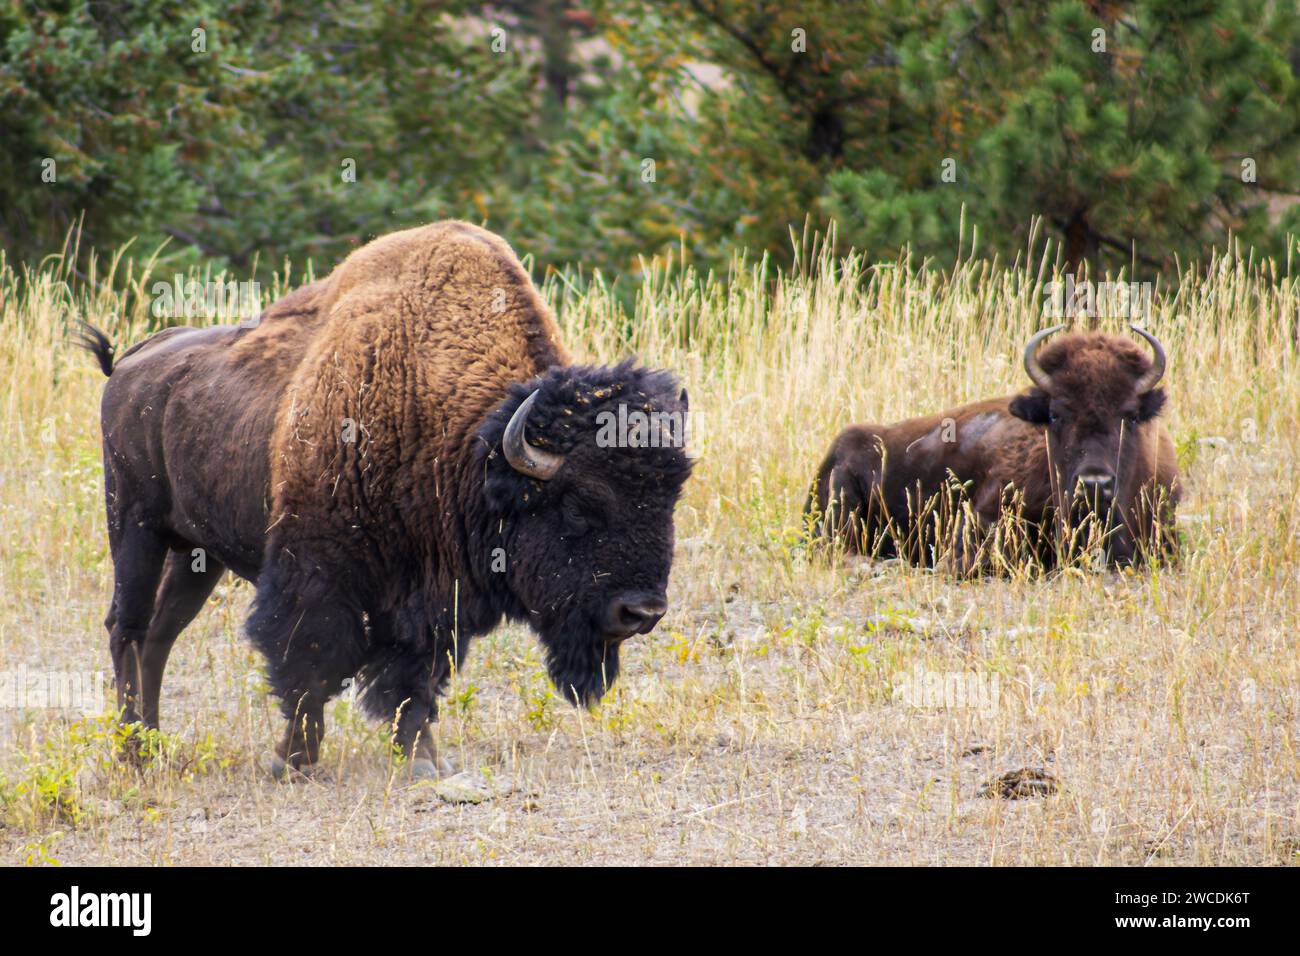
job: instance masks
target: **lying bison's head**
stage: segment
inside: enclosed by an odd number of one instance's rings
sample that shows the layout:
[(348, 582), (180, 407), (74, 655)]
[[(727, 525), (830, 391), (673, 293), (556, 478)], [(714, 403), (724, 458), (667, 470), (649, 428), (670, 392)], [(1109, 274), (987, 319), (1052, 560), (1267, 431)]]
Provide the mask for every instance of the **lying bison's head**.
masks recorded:
[(1093, 515), (1103, 518), (1108, 527), (1136, 495), (1133, 467), (1139, 453), (1138, 428), (1158, 415), (1165, 402), (1165, 391), (1156, 387), (1165, 372), (1165, 351), (1155, 338), (1136, 325), (1132, 328), (1148, 342), (1154, 355), (1150, 359), (1137, 344), (1126, 338), (1095, 333), (1066, 335), (1054, 341), (1037, 354), (1038, 344), (1064, 326), (1058, 326), (1035, 333), (1024, 351), (1024, 366), (1036, 388), (1012, 400), (1009, 412), (1026, 421), (1047, 426), (1047, 444), (1056, 504), (1062, 514), (1078, 519)]
[(617, 677), (621, 641), (651, 631), (667, 609), (666, 592), (674, 542), (673, 511), (691, 466), (683, 447), (687, 397), (672, 375), (624, 364), (614, 367), (559, 366), (527, 384), (516, 386), (480, 430), (487, 501), (497, 534), (487, 543), (491, 562), (496, 541), (501, 542), (495, 570), (503, 574), (519, 613), (530, 621), (544, 644), (551, 681), (571, 702), (587, 704), (599, 699)]

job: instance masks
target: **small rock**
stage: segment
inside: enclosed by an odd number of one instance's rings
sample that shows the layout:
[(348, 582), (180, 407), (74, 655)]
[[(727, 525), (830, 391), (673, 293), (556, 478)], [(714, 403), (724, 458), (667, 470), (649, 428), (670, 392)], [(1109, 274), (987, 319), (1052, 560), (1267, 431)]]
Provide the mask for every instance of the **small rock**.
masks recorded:
[(976, 795), (980, 797), (1010, 799), (1018, 799), (1028, 797), (1048, 796), (1057, 792), (1059, 788), (1057, 779), (1042, 768), (1022, 768), (1004, 774), (982, 785)]
[(460, 804), (478, 804), (495, 796), (496, 792), (492, 785), (481, 775), (467, 771), (463, 771), (431, 783), (431, 788), (440, 798), (449, 803)]

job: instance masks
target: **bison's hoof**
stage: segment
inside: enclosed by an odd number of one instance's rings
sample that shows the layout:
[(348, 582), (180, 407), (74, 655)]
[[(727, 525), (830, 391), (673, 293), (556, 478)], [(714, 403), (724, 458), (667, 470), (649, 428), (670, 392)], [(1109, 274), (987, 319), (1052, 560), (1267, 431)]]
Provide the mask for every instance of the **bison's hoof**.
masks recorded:
[(279, 782), (290, 782), (315, 778), (317, 774), (316, 768), (310, 764), (305, 764), (296, 767), (287, 762), (277, 752), (272, 752), (268, 757), (266, 763), (268, 771), (272, 778)]
[(436, 760), (426, 757), (419, 757), (411, 760), (411, 773), (413, 778), (421, 780), (436, 780), (454, 771), (445, 760), (440, 758)]
[(278, 781), (282, 781), (286, 780), (289, 774), (290, 770), (289, 766), (279, 754), (272, 752), (266, 759), (265, 763), (268, 771), (272, 778)]

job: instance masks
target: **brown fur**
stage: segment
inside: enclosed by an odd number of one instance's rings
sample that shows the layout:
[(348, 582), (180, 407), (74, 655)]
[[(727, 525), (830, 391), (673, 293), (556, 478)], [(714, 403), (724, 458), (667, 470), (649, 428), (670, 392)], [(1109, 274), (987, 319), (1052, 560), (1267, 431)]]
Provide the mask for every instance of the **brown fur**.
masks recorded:
[[(650, 629), (661, 615), (672, 551), (672, 510), (690, 469), (681, 448), (597, 447), (596, 421), (626, 400), (646, 409), (684, 413), (686, 397), (669, 374), (632, 366), (573, 366), (554, 322), (508, 244), (465, 222), (444, 222), (383, 237), (352, 254), (327, 277), (284, 297), (253, 323), (205, 329), (170, 329), (133, 348), (114, 366), (106, 338), (90, 329), (86, 342), (110, 377), (103, 400), (105, 480), (116, 584), (108, 626), (124, 719), (157, 726), (159, 686), (169, 649), (227, 567), (259, 586), (248, 633), (267, 657), (269, 675), (291, 723), (279, 755), (295, 766), (314, 762), (323, 728), (323, 703), (356, 674), (369, 710), (397, 724), (397, 744), (427, 758), (436, 695), (471, 640), (506, 617), (528, 621), (541, 636), (555, 684), (575, 702), (598, 698), (617, 675), (619, 641)], [(546, 482), (513, 470), (500, 451), (509, 417), (535, 391), (527, 441), (565, 457), (563, 467)], [(207, 571), (191, 571), (194, 549), (206, 553)]]
[[(282, 400), (271, 448), (272, 525), (308, 523), (342, 537), (354, 537), (358, 526), (405, 535), (411, 548), (436, 541), (434, 560), (440, 584), (449, 594), (458, 578), (466, 577), (464, 535), (453, 500), (443, 490), (463, 488), (473, 459), (466, 453), (487, 413), (500, 403), (509, 384), (531, 380), (550, 367), (571, 362), (554, 321), (509, 247), (497, 235), (454, 221), (385, 236), (351, 255), (327, 280), (318, 307), (329, 315), (299, 363)], [(357, 442), (346, 445), (335, 440), (345, 420), (357, 424)]]
[[(1128, 338), (1096, 334), (1071, 334), (1051, 340), (1040, 356), (1040, 365), (1053, 376), (1054, 399), (1038, 391), (983, 401), (888, 426), (853, 425), (838, 435), (818, 470), (809, 501), (816, 533), (843, 538), (850, 551), (903, 556), (914, 562), (932, 563), (954, 542), (954, 563), (964, 572), (977, 569), (988, 533), (1013, 503), (1029, 533), (1024, 541), (1050, 564), (1076, 503), (1072, 491), (1076, 474), (1086, 466), (1106, 467), (1117, 462), (1113, 520), (1109, 528), (1108, 547), (1113, 559), (1124, 562), (1155, 552), (1170, 554), (1174, 550), (1173, 518), (1179, 495), (1175, 450), (1167, 429), (1156, 417), (1165, 398), (1159, 389), (1143, 397), (1134, 393), (1134, 380), (1150, 368), (1150, 359)], [(939, 525), (916, 520), (928, 505), (940, 516)], [(1058, 425), (1046, 422), (1049, 404), (1064, 419)]]

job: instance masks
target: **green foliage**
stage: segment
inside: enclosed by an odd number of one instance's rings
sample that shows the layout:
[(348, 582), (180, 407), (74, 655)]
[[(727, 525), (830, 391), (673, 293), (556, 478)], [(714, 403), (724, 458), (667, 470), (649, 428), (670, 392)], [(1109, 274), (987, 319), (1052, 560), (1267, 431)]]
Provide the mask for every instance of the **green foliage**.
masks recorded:
[(810, 0), (793, 5), (775, 0), (511, 0), (486, 8), (460, 0), (332, 0), (309, 11), (281, 2), (66, 1), (0, 6), (0, 241), (13, 259), (29, 261), (59, 249), (70, 227), (84, 218), (83, 247), (112, 248), (135, 237), (141, 255), (168, 241), (164, 262), (182, 271), (197, 264), (265, 277), (286, 258), (324, 268), (373, 235), (442, 217), (465, 217), (501, 231), (540, 267), (580, 264), (587, 273), (640, 273), (641, 259), (682, 246), (698, 267), (722, 269), (740, 247), (793, 264), (789, 230), (838, 222), (840, 239), (876, 258), (892, 258), (904, 242), (923, 255), (952, 259), (962, 214), (980, 229), (981, 250), (1011, 256), (1023, 248), (1032, 217), (1042, 216), (1071, 262), (1117, 267), (1136, 257), (1155, 268), (1203, 256), (1230, 231), (1272, 255), (1300, 222), (1300, 20), (1289, 5), (1260, 1)]
[[(775, 253), (787, 262), (790, 257), (789, 229), (800, 228), (824, 191), (826, 177), (837, 169), (898, 169), (924, 146), (930, 114), (903, 102), (896, 49), (906, 35), (934, 21), (936, 3), (859, 0), (789, 4), (771, 0), (664, 0), (653, 4), (677, 41), (680, 58), (671, 77), (672, 94), (659, 98), (690, 132), (680, 137), (685, 155), (672, 154), (672, 167), (681, 169), (669, 184), (690, 219), (688, 233)], [(696, 245), (709, 264), (718, 265), (731, 251), (708, 246), (707, 240)], [(636, 3), (627, 5), (626, 18), (634, 18)], [(706, 79), (711, 67), (722, 73)]]
[[(905, 242), (924, 255), (952, 261), (962, 220), (980, 227), (981, 250), (1011, 257), (1024, 247), (1032, 219), (1041, 215), (1071, 264), (1126, 266), (1134, 254), (1147, 265), (1165, 269), (1221, 246), (1228, 230), (1270, 254), (1283, 255), (1285, 234), (1300, 224), (1300, 84), (1300, 20), (1290, 8), (1256, 0), (1188, 4), (1149, 0), (1124, 3), (1061, 2), (800, 3), (663, 0), (649, 5), (681, 38), (659, 38), (685, 58), (663, 84), (675, 95), (659, 97), (655, 115), (685, 129), (686, 156), (673, 152), (662, 204), (683, 210), (678, 219), (706, 264), (718, 265), (724, 250), (709, 245), (715, 237), (776, 253), (789, 264), (787, 233), (813, 211), (821, 228), (837, 220), (840, 238), (875, 259), (892, 257)], [(639, 2), (619, 5), (630, 42), (653, 43)], [(722, 68), (723, 76), (707, 84), (696, 79), (704, 64)], [(1254, 161), (1255, 181), (1243, 176), (1245, 159)]]
[(842, 235), (858, 248), (879, 251), (881, 255), (909, 243), (921, 251), (954, 249), (957, 244), (960, 216), (953, 217), (950, 201), (938, 190), (909, 190), (884, 170), (872, 170), (865, 173), (841, 170), (830, 175), (827, 180), (828, 192), (823, 203), (828, 215), (835, 220)]
[[(1256, 0), (1187, 4), (1150, 0), (1128, 3), (1032, 2), (953, 4), (937, 31), (909, 36), (904, 45), (906, 99), (922, 108), (951, 103), (952, 111), (929, 150), (908, 158), (934, 174), (908, 192), (896, 191), (875, 172), (851, 171), (831, 176), (826, 208), (851, 225), (844, 237), (874, 250), (908, 239), (924, 252), (944, 252), (952, 230), (934, 229), (934, 214), (954, 221), (962, 204), (994, 250), (1010, 255), (1023, 246), (1032, 216), (1043, 216), (1062, 243), (1069, 263), (1127, 265), (1135, 244), (1138, 258), (1157, 268), (1207, 255), (1229, 229), (1267, 252), (1282, 253), (1281, 241), (1296, 214), (1270, 215), (1269, 203), (1300, 191), (1300, 83), (1287, 59), (1300, 41), (1300, 21), (1291, 9)], [(956, 182), (946, 184), (938, 177), (941, 161), (956, 160)], [(1243, 160), (1254, 161), (1257, 181), (1243, 181)]]
[(87, 772), (113, 770), (113, 754), (126, 745), (127, 732), (108, 717), (88, 718), (69, 722), (58, 732), (43, 738), (32, 753), (25, 754), (25, 766), (16, 781), (0, 780), (0, 807), (8, 821), (30, 828), (40, 822), (68, 824), (75, 827), (89, 814), (83, 798), (81, 780)]
[[(350, 246), (390, 229), (474, 211), (474, 189), (495, 179), (508, 159), (510, 131), (528, 110), (529, 68), (515, 56), (491, 54), (485, 38), (451, 19), (469, 4), (337, 2), (315, 7), (307, 17), (291, 3), (186, 4), (151, 0), (133, 3), (66, 3), (45, 12), (14, 4), (0, 10), (0, 238), (13, 253), (28, 258), (58, 249), (69, 226), (85, 213), (84, 241), (106, 248), (135, 237), (146, 251), (172, 238), (180, 269), (201, 258), (248, 269), (259, 252), (270, 259), (315, 257), (330, 264)], [(55, 182), (42, 181), (45, 159), (55, 160)], [(355, 162), (355, 181), (346, 181), (344, 162)]]
[(562, 703), (553, 692), (544, 670), (537, 667), (531, 667), (514, 681), (514, 686), (522, 704), (525, 718), (535, 731), (544, 732), (551, 730), (556, 726), (559, 716), (557, 709)]

